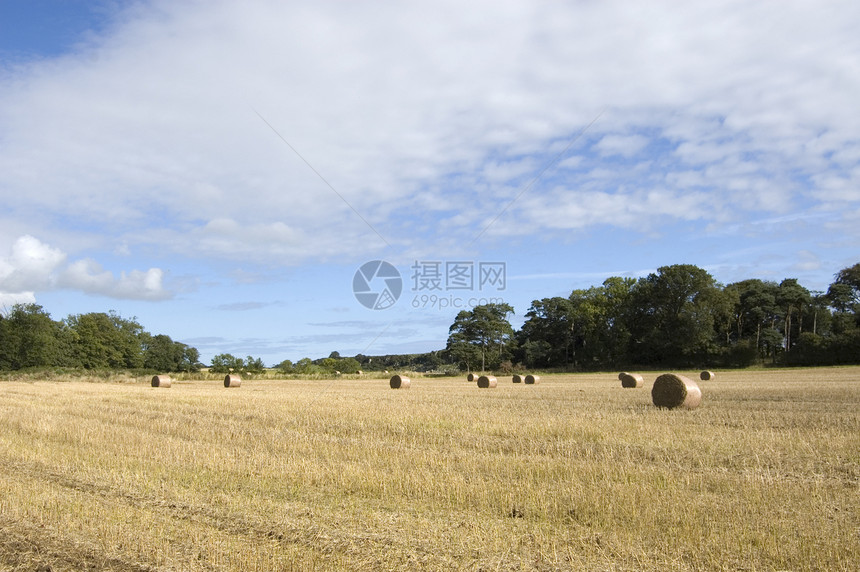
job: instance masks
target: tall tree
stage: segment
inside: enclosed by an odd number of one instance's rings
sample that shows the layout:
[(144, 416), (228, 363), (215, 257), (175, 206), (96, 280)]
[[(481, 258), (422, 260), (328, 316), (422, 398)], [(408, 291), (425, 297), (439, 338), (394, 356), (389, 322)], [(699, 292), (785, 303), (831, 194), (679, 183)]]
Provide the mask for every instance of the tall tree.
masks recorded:
[(795, 323), (797, 324), (797, 336), (793, 336), (793, 324), (792, 319), (794, 315), (800, 316), (806, 306), (810, 305), (812, 300), (810, 292), (805, 288), (799, 284), (797, 279), (792, 278), (782, 280), (779, 286), (776, 297), (777, 304), (783, 312), (784, 320), (784, 325), (785, 347), (786, 351), (790, 351), (793, 340), (802, 333), (802, 320), (798, 319)]
[[(735, 320), (738, 341), (747, 340), (754, 341), (754, 346), (761, 354), (766, 349), (762, 339), (762, 331), (768, 328), (773, 329), (776, 324), (778, 313), (776, 298), (778, 286), (775, 282), (765, 281), (758, 279), (750, 279), (727, 285), (726, 289), (734, 290), (737, 294), (738, 302), (735, 309)], [(768, 345), (773, 337), (769, 335)]]
[(124, 319), (114, 312), (107, 313), (92, 313), (69, 316), (66, 321), (73, 334), (73, 352), (76, 363), (85, 368), (141, 368), (144, 362), (141, 336), (143, 327), (133, 319)]
[(515, 311), (508, 303), (493, 303), (475, 306), (472, 310), (462, 310), (456, 317), (454, 322), (449, 329), (448, 350), (454, 355), (465, 353), (470, 346), (479, 349), (481, 358), (481, 370), (485, 370), (489, 359), (493, 364), (498, 365), (505, 355), (505, 349), (513, 335), (513, 328), (506, 317)]
[(633, 293), (635, 313), (634, 324), (635, 348), (634, 357), (641, 363), (666, 363), (693, 365), (711, 350), (715, 335), (715, 304), (717, 285), (712, 276), (704, 270), (693, 265), (684, 264), (658, 268), (658, 273), (653, 273), (638, 281)]
[(525, 349), (528, 366), (547, 366), (569, 364), (573, 348), (573, 335), (574, 325), (571, 300), (560, 297), (555, 297), (533, 301), (531, 306), (525, 315), (526, 320), (520, 330), (519, 337), (519, 343)]
[(15, 304), (5, 316), (0, 317), (0, 369), (15, 369), (55, 365), (61, 360), (61, 324), (53, 321), (50, 316), (39, 304)]

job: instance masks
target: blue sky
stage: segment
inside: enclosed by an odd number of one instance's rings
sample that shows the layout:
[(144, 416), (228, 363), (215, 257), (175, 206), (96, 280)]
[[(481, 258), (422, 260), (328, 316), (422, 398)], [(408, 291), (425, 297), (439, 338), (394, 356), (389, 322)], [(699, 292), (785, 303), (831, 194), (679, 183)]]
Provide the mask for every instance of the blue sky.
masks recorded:
[[(406, 353), (442, 349), (457, 310), (489, 298), (511, 303), (519, 326), (532, 300), (600, 284), (610, 276), (640, 277), (668, 264), (698, 264), (724, 284), (748, 278), (798, 278), (809, 290), (825, 290), (838, 270), (860, 262), (860, 6), (854, 1), (746, 2), (384, 2), (0, 1), (0, 303), (39, 302), (58, 320), (70, 314), (111, 310), (200, 349), (204, 361), (219, 353), (260, 357), (268, 364), (327, 355)], [(403, 289), (396, 305), (368, 310), (352, 295), (355, 271), (372, 259), (389, 261), (401, 274)], [(426, 268), (472, 269), (474, 288), (415, 288), (415, 262)], [(503, 262), (505, 285), (477, 283), (480, 266)], [(381, 292), (386, 282), (376, 278), (370, 289)]]

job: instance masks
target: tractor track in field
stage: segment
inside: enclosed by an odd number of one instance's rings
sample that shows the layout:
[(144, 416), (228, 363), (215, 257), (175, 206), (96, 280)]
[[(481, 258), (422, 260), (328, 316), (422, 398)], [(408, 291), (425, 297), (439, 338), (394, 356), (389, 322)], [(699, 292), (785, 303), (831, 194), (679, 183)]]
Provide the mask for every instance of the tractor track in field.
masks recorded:
[[(233, 514), (207, 506), (189, 504), (137, 494), (108, 485), (92, 482), (39, 465), (5, 459), (0, 466), (0, 470), (16, 478), (45, 482), (69, 490), (140, 509), (153, 511), (174, 519), (193, 522), (229, 535), (286, 545), (301, 546), (321, 555), (339, 554), (357, 557), (364, 561), (375, 552), (375, 548), (400, 542), (395, 531), (385, 530), (377, 532), (337, 529), (318, 524), (311, 509), (298, 509), (288, 520), (265, 524), (242, 515)], [(82, 545), (76, 549), (69, 551), (69, 541), (54, 534), (48, 529), (27, 523), (0, 518), (0, 561), (12, 565), (14, 570), (33, 570), (33, 563), (40, 563), (39, 558), (27, 560), (28, 566), (20, 569), (18, 556), (7, 557), (7, 554), (30, 553), (47, 557), (55, 567), (48, 566), (42, 570), (114, 570), (118, 572), (150, 572), (160, 569), (155, 565), (130, 562), (97, 554), (94, 547)], [(420, 543), (410, 542), (410, 551), (420, 559), (440, 555)]]
[(13, 520), (5, 517), (0, 517), (0, 563), (4, 570), (34, 572), (95, 571), (128, 572), (153, 572), (158, 569), (145, 563), (135, 562), (102, 553), (98, 548), (73, 538), (69, 538), (45, 527), (31, 523)]

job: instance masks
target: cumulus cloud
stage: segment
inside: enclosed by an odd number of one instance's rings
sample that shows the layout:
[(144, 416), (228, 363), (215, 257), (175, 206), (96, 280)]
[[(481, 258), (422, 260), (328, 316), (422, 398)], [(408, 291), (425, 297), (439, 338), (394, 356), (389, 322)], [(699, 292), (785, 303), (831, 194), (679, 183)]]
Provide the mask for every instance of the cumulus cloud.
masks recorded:
[(128, 272), (122, 271), (118, 277), (92, 259), (80, 259), (69, 262), (67, 254), (58, 249), (43, 243), (33, 236), (25, 235), (15, 240), (11, 247), (10, 255), (0, 259), (0, 299), (21, 302), (35, 302), (35, 292), (49, 290), (68, 289), (120, 299), (155, 300), (170, 298), (172, 294), (163, 285), (164, 272), (158, 268), (151, 268), (145, 271), (133, 270)]
[[(789, 206), (856, 201), (856, 159), (860, 154), (860, 117), (854, 112), (860, 92), (859, 12), (854, 1), (779, 4), (779, 19), (771, 2), (642, 3), (623, 0), (589, 3), (523, 2), (397, 2), (369, 6), (338, 2), (206, 2), (158, 0), (129, 7), (109, 30), (74, 54), (4, 70), (0, 76), (0, 166), (8, 217), (31, 218), (37, 211), (46, 225), (81, 225), (117, 239), (123, 252), (144, 245), (194, 258), (269, 261), (287, 264), (337, 257), (365, 256), (385, 247), (370, 229), (377, 229), (391, 245), (410, 248), (417, 242), (461, 245), (474, 235), (473, 227), (492, 217), (587, 124), (605, 110), (596, 123), (529, 192), (533, 200), (516, 203), (487, 235), (517, 224), (520, 232), (546, 232), (544, 227), (526, 225), (558, 207), (557, 187), (588, 190), (576, 200), (563, 201), (553, 229), (623, 223), (635, 214), (682, 220), (784, 212)], [(105, 290), (105, 272), (83, 263), (69, 268), (68, 280)], [(158, 277), (130, 275), (113, 280), (156, 284)], [(823, 171), (821, 193), (811, 192), (806, 182)], [(644, 152), (655, 154), (652, 162), (629, 164)], [(697, 194), (672, 206), (692, 186)]]
[(66, 255), (59, 250), (44, 244), (32, 236), (26, 235), (18, 238), (12, 245), (10, 255), (4, 259), (0, 258), (0, 290), (8, 292), (16, 292), (24, 290), (35, 290), (49, 288), (55, 284), (55, 271), (66, 262)]

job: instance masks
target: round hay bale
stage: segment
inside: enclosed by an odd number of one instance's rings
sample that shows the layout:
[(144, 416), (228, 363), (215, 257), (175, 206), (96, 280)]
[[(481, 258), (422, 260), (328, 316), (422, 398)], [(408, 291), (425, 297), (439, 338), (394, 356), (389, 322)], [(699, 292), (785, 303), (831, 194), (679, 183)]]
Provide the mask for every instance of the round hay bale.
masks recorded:
[(521, 375), (515, 374), (514, 376), (513, 374), (512, 381), (514, 383), (521, 383), (523, 382), (523, 378)]
[(157, 375), (152, 377), (151, 382), (151, 387), (161, 387), (170, 388), (172, 383), (172, 379), (167, 375)]
[(224, 379), (224, 387), (229, 388), (241, 387), (241, 379), (238, 375), (234, 374), (227, 374)]
[(399, 375), (395, 375), (390, 378), (390, 386), (392, 389), (409, 388), (411, 383), (411, 381), (409, 377)]
[(467, 376), (467, 381), (472, 382), (476, 380), (476, 376), (473, 373), (469, 373)]
[(497, 380), (495, 376), (482, 375), (478, 378), (477, 383), (478, 388), (497, 388)]
[(666, 373), (657, 377), (652, 388), (652, 401), (656, 407), (695, 409), (701, 403), (702, 393), (696, 382), (684, 376), (671, 373)]
[(705, 370), (707, 371), (702, 371), (700, 374), (700, 379), (705, 381), (710, 380), (714, 380), (715, 376), (714, 372)]
[(540, 376), (536, 375), (529, 374), (525, 376), (524, 381), (525, 384), (535, 384), (539, 383), (540, 379)]
[(623, 388), (638, 388), (643, 387), (644, 383), (644, 377), (640, 374), (631, 374), (626, 372), (622, 372), (619, 376)]
[(361, 370), (357, 370), (356, 374), (359, 375), (363, 375), (363, 371)]

